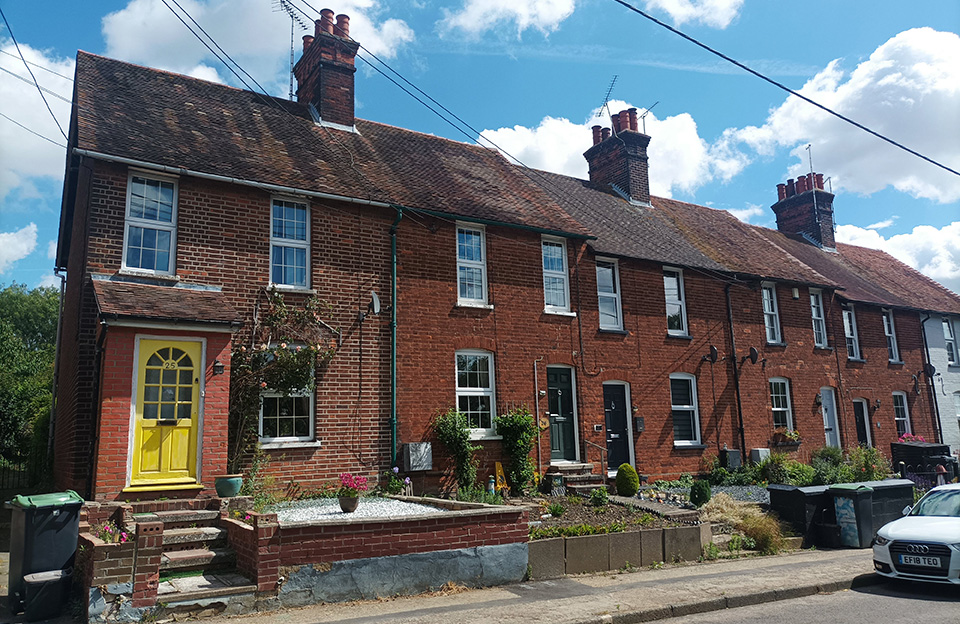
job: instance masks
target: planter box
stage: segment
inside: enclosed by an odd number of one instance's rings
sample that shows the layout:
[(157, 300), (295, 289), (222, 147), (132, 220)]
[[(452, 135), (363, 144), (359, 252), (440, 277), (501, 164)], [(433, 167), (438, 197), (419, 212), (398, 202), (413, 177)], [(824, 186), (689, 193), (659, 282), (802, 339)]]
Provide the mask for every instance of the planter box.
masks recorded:
[(610, 569), (609, 548), (609, 540), (607, 534), (594, 535), (565, 538), (566, 562), (566, 574), (572, 574), (605, 571)]
[(529, 543), (528, 563), (530, 567), (529, 576), (531, 580), (535, 580), (562, 577), (566, 572), (565, 565), (565, 550), (564, 537), (553, 538), (533, 541)]

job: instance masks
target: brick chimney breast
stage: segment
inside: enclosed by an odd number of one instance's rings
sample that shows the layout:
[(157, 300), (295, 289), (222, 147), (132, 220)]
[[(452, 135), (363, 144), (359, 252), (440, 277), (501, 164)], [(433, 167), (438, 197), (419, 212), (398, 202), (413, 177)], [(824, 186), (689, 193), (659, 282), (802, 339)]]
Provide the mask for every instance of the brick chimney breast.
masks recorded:
[(354, 121), (355, 90), (354, 86), (355, 58), (359, 45), (349, 37), (349, 16), (339, 15), (334, 23), (334, 12), (325, 8), (321, 13), (321, 19), (316, 20), (314, 38), (304, 37), (304, 51), (293, 70), (298, 83), (297, 100), (303, 104), (313, 104), (322, 122), (353, 128)]
[(833, 206), (834, 195), (823, 190), (823, 174), (809, 174), (795, 180), (790, 178), (786, 184), (777, 184), (778, 200), (771, 208), (776, 215), (778, 230), (786, 234), (799, 235), (811, 243), (826, 249), (835, 249)]
[[(601, 190), (612, 191), (616, 189), (619, 194), (627, 195), (632, 203), (650, 205), (650, 199), (647, 150), (650, 137), (636, 130), (630, 111), (612, 115), (611, 121), (614, 126), (613, 134), (608, 128), (601, 129), (601, 140), (585, 152), (584, 156), (588, 163), (590, 182)], [(596, 141), (596, 131), (594, 131), (594, 141)]]

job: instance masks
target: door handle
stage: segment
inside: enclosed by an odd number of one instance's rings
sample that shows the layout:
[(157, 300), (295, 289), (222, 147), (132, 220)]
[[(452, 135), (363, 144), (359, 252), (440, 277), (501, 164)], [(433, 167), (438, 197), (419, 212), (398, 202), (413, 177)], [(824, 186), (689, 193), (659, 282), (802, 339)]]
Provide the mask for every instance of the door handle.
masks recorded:
[(620, 436), (620, 434), (610, 434), (610, 439), (618, 439)]

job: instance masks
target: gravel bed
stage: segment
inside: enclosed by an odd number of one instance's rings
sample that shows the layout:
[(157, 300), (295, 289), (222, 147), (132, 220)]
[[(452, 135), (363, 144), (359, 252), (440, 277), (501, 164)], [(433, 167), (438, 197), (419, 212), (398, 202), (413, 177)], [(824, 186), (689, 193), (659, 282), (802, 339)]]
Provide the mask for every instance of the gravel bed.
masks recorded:
[(336, 498), (322, 499), (314, 499), (281, 503), (270, 507), (267, 511), (277, 513), (279, 523), (321, 521), (346, 521), (377, 517), (377, 518), (410, 516), (445, 513), (447, 510), (426, 505), (378, 497), (362, 497), (356, 511), (347, 514), (342, 511)]
[[(711, 486), (712, 494), (725, 493), (735, 500), (765, 504), (769, 504), (769, 492), (762, 486), (751, 485), (749, 486)], [(668, 488), (663, 491), (674, 493), (680, 493), (685, 495), (689, 495), (689, 488)]]

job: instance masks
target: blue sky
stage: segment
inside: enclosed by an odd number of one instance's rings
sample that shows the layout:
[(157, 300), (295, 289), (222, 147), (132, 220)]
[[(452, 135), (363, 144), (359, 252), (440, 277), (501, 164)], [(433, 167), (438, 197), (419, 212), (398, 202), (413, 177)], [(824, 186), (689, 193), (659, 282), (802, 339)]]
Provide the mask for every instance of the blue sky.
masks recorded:
[[(424, 0), (400, 3), (383, 0), (340, 0), (330, 5), (289, 0), (310, 13), (326, 6), (352, 17), (352, 37), (526, 165), (586, 177), (583, 153), (590, 145), (589, 125), (606, 122), (594, 117), (615, 74), (612, 108), (655, 106), (647, 118), (653, 193), (731, 211), (752, 224), (772, 226), (777, 183), (809, 171), (807, 145), (811, 145), (814, 168), (832, 180), (838, 240), (881, 248), (956, 291), (960, 291), (960, 178), (892, 147), (801, 102), (609, 0)], [(947, 0), (907, 3), (882, 0), (809, 0), (801, 5), (777, 0), (635, 0), (632, 4), (776, 80), (952, 168), (960, 171), (960, 2)], [(63, 130), (67, 127), (73, 63), (77, 49), (236, 85), (235, 79), (158, 0), (81, 2), (0, 0), (4, 12)], [(30, 286), (52, 283), (52, 246), (57, 237), (65, 149), (16, 126), (14, 121), (56, 142), (65, 143), (19, 58), (5, 28), (0, 29), (0, 115), (0, 141), (0, 283), (22, 282)], [(274, 95), (287, 94), (291, 20), (272, 8), (279, 0), (178, 0), (180, 4), (249, 72)], [(361, 62), (357, 82), (357, 116), (461, 140), (469, 140)]]

